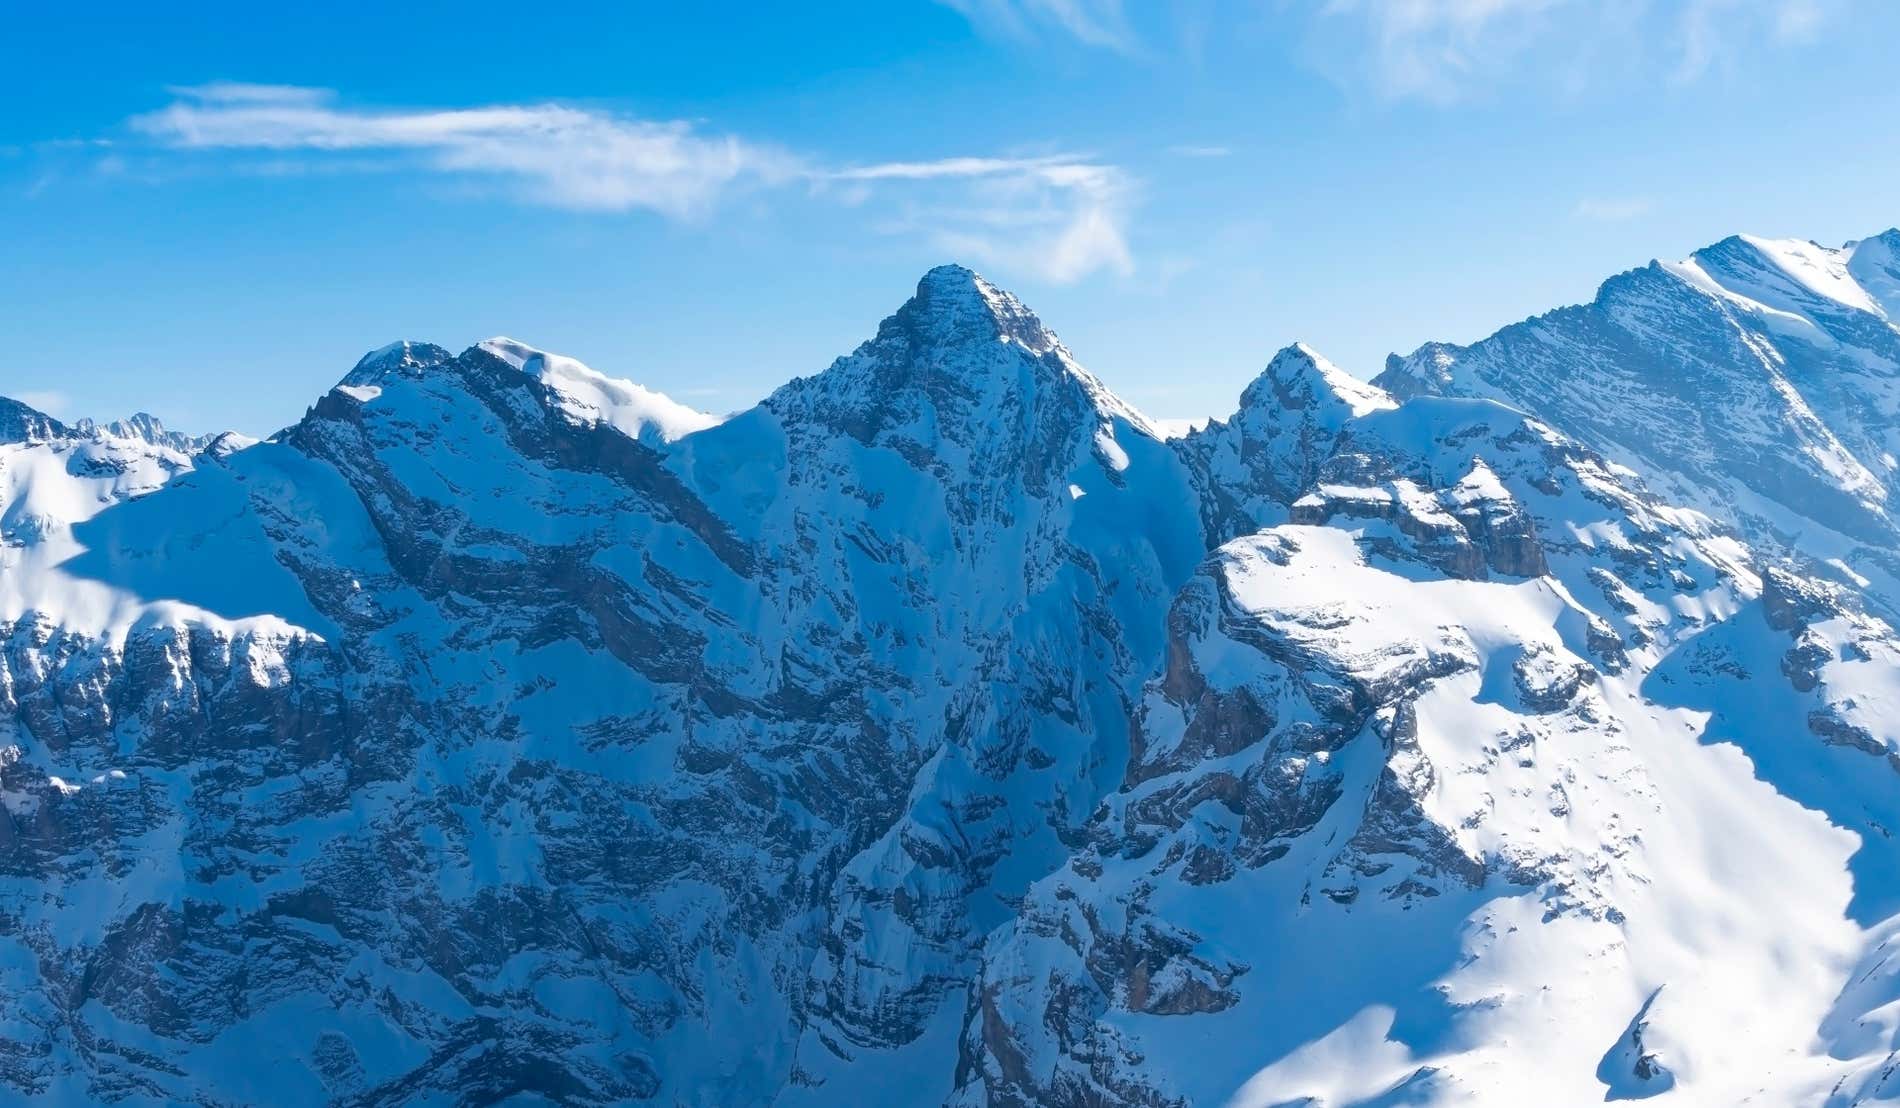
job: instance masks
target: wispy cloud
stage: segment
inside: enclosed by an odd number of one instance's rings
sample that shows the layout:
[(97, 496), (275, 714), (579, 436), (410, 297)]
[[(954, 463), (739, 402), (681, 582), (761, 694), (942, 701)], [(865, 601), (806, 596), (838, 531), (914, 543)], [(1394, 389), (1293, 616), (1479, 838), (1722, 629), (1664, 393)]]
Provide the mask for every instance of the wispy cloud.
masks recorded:
[(1679, 54), (1676, 71), (1679, 80), (1693, 80), (1731, 55), (1737, 47), (1752, 39), (1784, 44), (1804, 42), (1814, 37), (1850, 0), (1684, 0), (1679, 23)]
[[(1352, 89), (1368, 89), (1381, 98), (1451, 104), (1520, 77), (1547, 82), (1574, 94), (1593, 81), (1659, 73), (1683, 83), (1727, 64), (1748, 46), (1766, 43), (1783, 45), (1811, 39), (1848, 7), (1878, 0), (1272, 0), (1228, 7), (1220, 19), (1233, 26), (1248, 21), (1234, 13), (1257, 6), (1290, 35), (1308, 39), (1318, 67)], [(1167, 48), (1168, 36), (1150, 25), (1146, 36), (1130, 21), (1130, 9), (1149, 18), (1160, 5), (1127, 5), (1124, 0), (936, 0), (991, 37), (1040, 45), (1061, 40), (1124, 56), (1146, 58)], [(1194, 56), (1210, 31), (1209, 6), (1174, 12), (1179, 48)]]
[(1581, 57), (1645, 58), (1681, 80), (1694, 80), (1735, 50), (1756, 42), (1789, 43), (1809, 38), (1850, 0), (1315, 0), (1316, 24), (1333, 69), (1354, 83), (1363, 81), (1384, 97), (1450, 103), (1528, 69), (1574, 82), (1574, 59)]
[(1178, 157), (1197, 158), (1217, 158), (1229, 156), (1232, 152), (1230, 147), (1219, 145), (1197, 145), (1187, 144), (1173, 146), (1169, 148), (1168, 152)]
[(1102, 269), (1127, 275), (1135, 268), (1124, 230), (1132, 200), (1133, 184), (1121, 169), (1071, 154), (1026, 158), (954, 158), (923, 162), (892, 162), (833, 171), (831, 179), (848, 182), (902, 181), (956, 187), (947, 194), (939, 190), (911, 197), (905, 215), (887, 224), (887, 230), (924, 235), (945, 252), (980, 263), (1027, 271), (1056, 283), (1069, 283)]
[(1364, 37), (1365, 68), (1378, 91), (1391, 98), (1417, 98), (1438, 102), (1454, 101), (1464, 92), (1469, 81), (1485, 67), (1498, 65), (1543, 31), (1542, 22), (1572, 0), (1326, 0), (1320, 10), (1321, 20), (1339, 20), (1358, 26)]
[(1625, 222), (1648, 214), (1653, 208), (1652, 202), (1646, 198), (1629, 197), (1625, 198), (1586, 198), (1579, 201), (1572, 212), (1576, 218), (1597, 222)]
[(1803, 40), (1810, 37), (1819, 30), (1830, 14), (1828, 8), (1832, 6), (1825, 0), (1785, 0), (1773, 11), (1774, 31), (1777, 36), (1785, 40)]
[(983, 32), (1009, 38), (1032, 40), (1051, 34), (1064, 36), (1084, 45), (1129, 54), (1137, 53), (1141, 45), (1128, 21), (1121, 0), (938, 0), (945, 6), (955, 10)]
[(878, 197), (897, 205), (899, 214), (878, 222), (887, 229), (920, 236), (967, 259), (1024, 271), (1068, 283), (1102, 270), (1126, 273), (1134, 268), (1125, 233), (1134, 189), (1124, 171), (1086, 156), (985, 157), (967, 156), (835, 166), (764, 143), (708, 133), (690, 122), (646, 120), (561, 104), (499, 105), (452, 109), (345, 107), (330, 90), (224, 82), (172, 89), (174, 102), (129, 121), (133, 130), (172, 152), (268, 154), (264, 161), (233, 165), (232, 170), (258, 176), (289, 176), (309, 172), (379, 172), (397, 168), (492, 179), (528, 203), (597, 212), (652, 211), (673, 219), (702, 219), (733, 189), (803, 185), (814, 195), (857, 206)]
[(339, 152), (398, 151), (415, 153), (426, 167), (444, 172), (488, 176), (513, 183), (529, 200), (574, 209), (605, 211), (649, 209), (679, 218), (701, 214), (723, 190), (742, 180), (781, 181), (798, 173), (797, 162), (784, 153), (726, 136), (703, 136), (688, 122), (629, 119), (558, 105), (512, 105), (446, 110), (370, 110), (339, 107), (329, 91), (285, 86), (220, 83), (173, 90), (179, 98), (160, 110), (133, 118), (131, 127), (170, 146), (189, 149)]
[(215, 81), (191, 86), (167, 86), (166, 91), (177, 97), (205, 103), (224, 104), (253, 104), (308, 105), (324, 103), (334, 97), (330, 90), (303, 86), (222, 81)]
[(1062, 174), (1077, 161), (1067, 156), (1044, 157), (1015, 159), (972, 157), (956, 157), (916, 162), (891, 162), (836, 170), (826, 175), (831, 179), (853, 181), (900, 180), (927, 180), (1025, 174)]

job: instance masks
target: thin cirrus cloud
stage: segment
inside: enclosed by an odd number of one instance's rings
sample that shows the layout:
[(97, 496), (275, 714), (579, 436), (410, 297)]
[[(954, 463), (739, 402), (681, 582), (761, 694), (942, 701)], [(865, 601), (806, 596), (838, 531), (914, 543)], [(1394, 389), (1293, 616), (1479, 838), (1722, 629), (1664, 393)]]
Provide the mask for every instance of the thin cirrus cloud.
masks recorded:
[(320, 155), (402, 151), (419, 156), (418, 166), (446, 173), (489, 175), (514, 182), (529, 201), (580, 210), (611, 211), (646, 209), (681, 219), (701, 214), (720, 192), (745, 178), (771, 182), (789, 179), (798, 169), (789, 155), (729, 138), (701, 136), (687, 123), (623, 119), (559, 105), (499, 106), (449, 110), (370, 111), (339, 107), (329, 90), (285, 86), (219, 83), (171, 90), (177, 99), (162, 109), (132, 118), (133, 129), (172, 147), (196, 150), (300, 151)]
[[(1314, 66), (1351, 90), (1365, 89), (1384, 99), (1452, 104), (1503, 81), (1522, 78), (1555, 83), (1575, 93), (1606, 72), (1663, 73), (1680, 82), (1693, 81), (1753, 43), (1784, 44), (1812, 39), (1844, 9), (1871, 0), (1275, 0), (1266, 23), (1276, 38), (1303, 43)], [(938, 0), (986, 35), (1039, 45), (1054, 37), (1132, 57), (1147, 57), (1167, 34), (1152, 25), (1146, 38), (1130, 21), (1122, 0)], [(1153, 22), (1155, 12), (1137, 7)]]
[(1362, 80), (1385, 98), (1452, 103), (1503, 80), (1534, 74), (1580, 91), (1592, 74), (1635, 63), (1640, 71), (1663, 71), (1679, 82), (1695, 80), (1744, 47), (1762, 43), (1781, 45), (1812, 39), (1837, 11), (1859, 0), (1319, 0), (1314, 28), (1326, 45), (1328, 67), (1351, 80)]
[(1126, 54), (1138, 53), (1140, 42), (1128, 21), (1121, 0), (938, 0), (984, 33), (1032, 42), (1051, 34), (1071, 38), (1082, 44)]
[[(778, 147), (704, 132), (686, 121), (653, 121), (558, 104), (500, 105), (455, 109), (367, 109), (342, 106), (334, 91), (296, 86), (220, 82), (172, 89), (173, 102), (129, 121), (134, 131), (173, 151), (271, 154), (271, 173), (282, 174), (299, 165), (347, 172), (386, 167), (365, 155), (399, 155), (402, 166), (427, 172), (496, 180), (528, 203), (589, 212), (650, 211), (677, 220), (704, 219), (728, 192), (803, 184), (814, 194), (854, 204), (881, 197), (914, 214), (880, 221), (887, 230), (926, 234), (936, 246), (1061, 282), (1073, 282), (1103, 269), (1125, 274), (1134, 268), (1125, 235), (1131, 189), (1121, 169), (1074, 155), (1013, 158), (962, 157), (830, 167)], [(913, 215), (926, 207), (936, 216), (927, 226)]]
[(1122, 170), (1071, 156), (1060, 155), (1017, 159), (955, 158), (924, 162), (897, 162), (843, 169), (827, 174), (830, 180), (850, 183), (901, 181), (926, 186), (954, 182), (958, 186), (952, 194), (933, 193), (909, 198), (904, 215), (885, 224), (892, 231), (923, 235), (941, 250), (986, 264), (1033, 272), (1056, 283), (1070, 283), (1101, 269), (1127, 275), (1135, 269), (1124, 231), (1134, 188)]

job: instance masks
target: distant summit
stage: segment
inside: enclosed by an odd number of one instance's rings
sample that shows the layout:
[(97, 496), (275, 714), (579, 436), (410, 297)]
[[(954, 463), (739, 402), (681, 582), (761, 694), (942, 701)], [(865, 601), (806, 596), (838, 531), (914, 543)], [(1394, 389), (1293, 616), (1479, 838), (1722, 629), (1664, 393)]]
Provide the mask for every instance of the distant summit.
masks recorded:
[(97, 423), (90, 419), (80, 419), (73, 424), (74, 433), (85, 436), (120, 439), (132, 439), (188, 454), (199, 452), (217, 436), (210, 435), (193, 435), (168, 429), (162, 421), (149, 413), (140, 412), (126, 419)]

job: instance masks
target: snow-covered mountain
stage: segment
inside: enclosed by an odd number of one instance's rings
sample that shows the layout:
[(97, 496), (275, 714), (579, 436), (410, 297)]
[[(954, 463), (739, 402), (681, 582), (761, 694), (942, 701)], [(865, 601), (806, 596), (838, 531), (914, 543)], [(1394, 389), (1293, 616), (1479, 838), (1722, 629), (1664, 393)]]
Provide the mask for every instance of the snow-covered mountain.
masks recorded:
[(101, 425), (82, 419), (71, 427), (20, 402), (0, 396), (0, 549), (50, 545), (60, 549), (70, 527), (114, 502), (154, 490), (191, 467), (193, 456), (216, 445), (221, 449), (249, 442), (236, 435), (195, 437), (167, 429), (158, 419), (146, 413)]
[(1392, 357), (1377, 382), (1398, 397), (1427, 393), (1495, 397), (1577, 436), (1639, 472), (1663, 495), (1710, 512), (1764, 550), (1806, 556), (1893, 611), (1900, 607), (1900, 311), (1900, 230), (1834, 249), (1799, 241), (1733, 236), (1678, 263), (1656, 263), (1607, 280), (1592, 304), (1561, 309), (1505, 329), (1469, 348), (1430, 343), (1408, 357)]
[(1018, 300), (961, 267), (941, 267), (854, 353), (724, 421), (517, 341), (383, 347), (270, 441), (190, 440), (140, 420), (75, 428), (0, 400), (0, 1084), (41, 1103), (1274, 1104), (1864, 1104), (1899, 1095), (1900, 680), (1889, 487), (1900, 287), (1889, 235), (1842, 251), (1741, 239), (1610, 282), (1598, 303), (1530, 321), (1465, 350), (1430, 346), (1366, 385), (1301, 345), (1277, 354), (1228, 419), (1175, 434), (1113, 396)]

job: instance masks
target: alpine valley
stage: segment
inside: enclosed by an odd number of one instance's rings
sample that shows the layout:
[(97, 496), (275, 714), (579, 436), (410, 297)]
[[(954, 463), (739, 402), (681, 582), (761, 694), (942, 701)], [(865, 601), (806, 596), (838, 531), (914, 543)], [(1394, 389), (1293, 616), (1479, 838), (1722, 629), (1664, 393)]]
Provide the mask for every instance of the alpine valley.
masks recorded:
[(1228, 419), (1173, 437), (1105, 389), (1016, 298), (959, 266), (936, 268), (856, 352), (723, 420), (507, 338), (453, 352), (404, 341), (369, 354), (295, 424), (265, 441), (175, 433), (150, 417), (75, 426), (0, 399), (0, 1100), (43, 1104), (1264, 1106), (1877, 1105), (1900, 1091), (1900, 231), (1839, 247), (1742, 237), (1609, 279), (1595, 301), (1516, 324), (1470, 347), (1427, 345), (1366, 383), (1300, 344), (1276, 354)]

